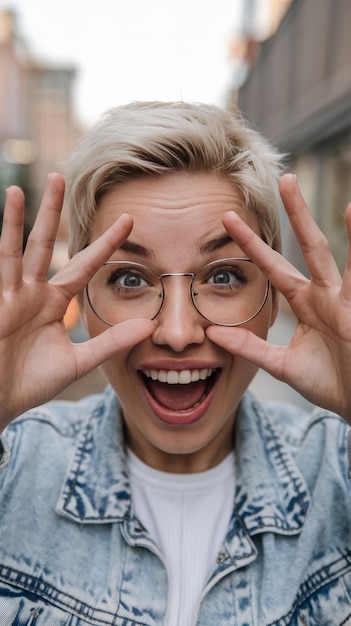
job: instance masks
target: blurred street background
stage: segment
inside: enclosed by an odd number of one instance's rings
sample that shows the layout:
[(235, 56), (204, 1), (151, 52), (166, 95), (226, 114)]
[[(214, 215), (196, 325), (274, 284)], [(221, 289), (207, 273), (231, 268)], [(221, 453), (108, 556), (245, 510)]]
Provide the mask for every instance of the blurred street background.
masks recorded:
[[(314, 218), (327, 236), (341, 273), (345, 264), (347, 243), (344, 221), (345, 208), (351, 198), (351, 0), (218, 0), (214, 3), (205, 3), (201, 0), (129, 0), (102, 0), (98, 3), (88, 3), (84, 0), (63, 0), (55, 4), (42, 0), (0, 0), (0, 219), (5, 190), (11, 184), (19, 184), (26, 193), (26, 236), (33, 224), (48, 173), (54, 171), (64, 172), (64, 163), (75, 141), (109, 107), (133, 100), (185, 100), (211, 102), (232, 110), (238, 107), (249, 121), (286, 155), (287, 169), (295, 173)], [(260, 371), (252, 385), (261, 398), (283, 399), (304, 404), (303, 400), (288, 388)], [(282, 207), (283, 254), (305, 274), (304, 262)], [(60, 396), (70, 398), (101, 389), (105, 382), (98, 371), (69, 388)], [(287, 343), (294, 327), (294, 321), (285, 308), (271, 331), (272, 342)], [(67, 259), (67, 223), (63, 215), (50, 273), (55, 272)], [(65, 320), (74, 340), (83, 340), (77, 305), (73, 300)]]

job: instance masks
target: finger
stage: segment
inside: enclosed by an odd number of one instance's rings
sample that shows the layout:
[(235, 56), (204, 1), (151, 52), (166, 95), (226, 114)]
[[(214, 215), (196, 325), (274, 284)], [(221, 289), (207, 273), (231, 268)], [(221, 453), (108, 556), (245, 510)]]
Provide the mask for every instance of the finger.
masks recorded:
[(144, 319), (134, 319), (125, 321), (109, 329), (97, 336), (85, 342), (76, 345), (78, 378), (85, 375), (108, 359), (123, 351), (136, 345), (145, 339), (153, 333), (155, 329), (155, 322)]
[(274, 286), (289, 300), (296, 291), (295, 290), (308, 283), (307, 279), (292, 265), (277, 252), (270, 248), (235, 212), (229, 211), (223, 217), (223, 224), (230, 235), (245, 253), (263, 272)]
[(23, 191), (18, 187), (12, 186), (7, 189), (4, 209), (4, 213), (2, 226), (0, 252), (0, 274), (2, 287), (6, 290), (16, 290), (22, 282), (22, 265), (23, 243), (24, 219), (24, 196)]
[(312, 280), (318, 284), (335, 286), (336, 282), (340, 284), (340, 275), (334, 258), (331, 252), (327, 239), (320, 229), (317, 225), (310, 212), (299, 188), (295, 175), (287, 174), (280, 179), (279, 186), (282, 199), (290, 222), (299, 244), (307, 266), (311, 274)]
[(23, 260), (25, 275), (38, 280), (46, 280), (50, 265), (56, 237), (59, 225), (63, 202), (64, 192), (64, 179), (58, 174), (54, 173), (49, 175), (43, 196), (35, 223), (28, 238)]
[(124, 214), (100, 237), (86, 248), (74, 256), (49, 282), (59, 288), (70, 299), (75, 295), (83, 290), (91, 278), (96, 272), (111, 256), (116, 250), (127, 238), (132, 228), (133, 223), (132, 218), (128, 215)]
[(208, 338), (228, 352), (246, 359), (258, 367), (263, 369), (276, 378), (285, 382), (284, 365), (285, 361), (286, 347), (272, 344), (256, 335), (247, 329), (243, 328), (228, 328), (216, 326), (210, 326), (206, 331)]

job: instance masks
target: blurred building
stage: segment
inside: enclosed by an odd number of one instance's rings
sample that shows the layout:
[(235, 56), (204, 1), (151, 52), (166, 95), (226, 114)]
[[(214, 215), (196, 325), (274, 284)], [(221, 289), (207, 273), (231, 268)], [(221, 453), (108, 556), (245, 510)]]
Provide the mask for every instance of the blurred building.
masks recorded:
[(236, 106), (238, 97), (238, 90), (245, 81), (259, 54), (261, 43), (270, 37), (276, 30), (282, 18), (290, 5), (292, 0), (236, 0), (239, 3), (238, 18), (235, 29), (230, 39), (229, 46), (230, 82), (228, 90), (227, 104), (229, 108)]
[(76, 71), (74, 67), (51, 66), (33, 58), (29, 49), (18, 30), (16, 15), (12, 10), (0, 10), (0, 204), (2, 211), (4, 191), (9, 184), (18, 184), (24, 189), (26, 196), (26, 226), (30, 228), (38, 206), (48, 173), (52, 171), (60, 171), (64, 161), (80, 131), (75, 115), (73, 103), (73, 93)]
[[(289, 168), (297, 173), (300, 186), (317, 221), (328, 238), (340, 269), (344, 267), (347, 245), (344, 220), (345, 207), (351, 200), (351, 2), (344, 0), (293, 0), (287, 10), (274, 34), (259, 45), (255, 59), (249, 70), (245, 81), (239, 89), (238, 106), (260, 131), (289, 156)], [(285, 222), (286, 255), (303, 270), (304, 266), (292, 233)]]

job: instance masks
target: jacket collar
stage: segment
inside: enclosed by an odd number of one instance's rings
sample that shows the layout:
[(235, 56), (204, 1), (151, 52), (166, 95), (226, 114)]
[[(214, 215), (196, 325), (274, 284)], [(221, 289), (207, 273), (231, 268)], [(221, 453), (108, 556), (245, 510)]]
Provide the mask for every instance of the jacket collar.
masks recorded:
[[(310, 497), (304, 480), (279, 432), (279, 428), (269, 414), (248, 392), (242, 400), (236, 420), (236, 506), (228, 536), (235, 535), (238, 541), (238, 527), (251, 535), (268, 530), (286, 534), (300, 533), (308, 507)], [(79, 434), (73, 458), (63, 485), (57, 507), (58, 514), (83, 523), (103, 523), (131, 519), (131, 498), (129, 482), (127, 474), (122, 423), (118, 401), (112, 389), (108, 387), (94, 406)]]
[(127, 476), (122, 419), (120, 417), (120, 407), (116, 396), (111, 388), (107, 387), (104, 393), (94, 405), (83, 426), (78, 436), (73, 458), (67, 473), (56, 509), (59, 514), (82, 523), (101, 523), (121, 521), (129, 516), (131, 498), (129, 481)]
[[(237, 514), (241, 517), (248, 532), (252, 535), (262, 531), (273, 531), (285, 534), (292, 534), (301, 531), (310, 502), (310, 495), (305, 481), (285, 441), (276, 417), (272, 415), (267, 407), (260, 404), (248, 391), (241, 402), (236, 420), (236, 442), (237, 476), (235, 501)], [(279, 417), (283, 418), (284, 405), (281, 404)]]

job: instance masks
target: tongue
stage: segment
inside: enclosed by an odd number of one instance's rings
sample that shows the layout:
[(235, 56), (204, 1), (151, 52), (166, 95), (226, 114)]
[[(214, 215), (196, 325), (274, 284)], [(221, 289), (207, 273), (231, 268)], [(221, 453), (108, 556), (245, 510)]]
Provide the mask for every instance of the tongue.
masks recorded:
[(201, 399), (205, 392), (207, 383), (202, 380), (188, 384), (177, 384), (171, 385), (166, 383), (162, 383), (149, 379), (148, 384), (149, 390), (158, 403), (171, 410), (176, 411), (180, 411), (189, 409), (195, 406)]

